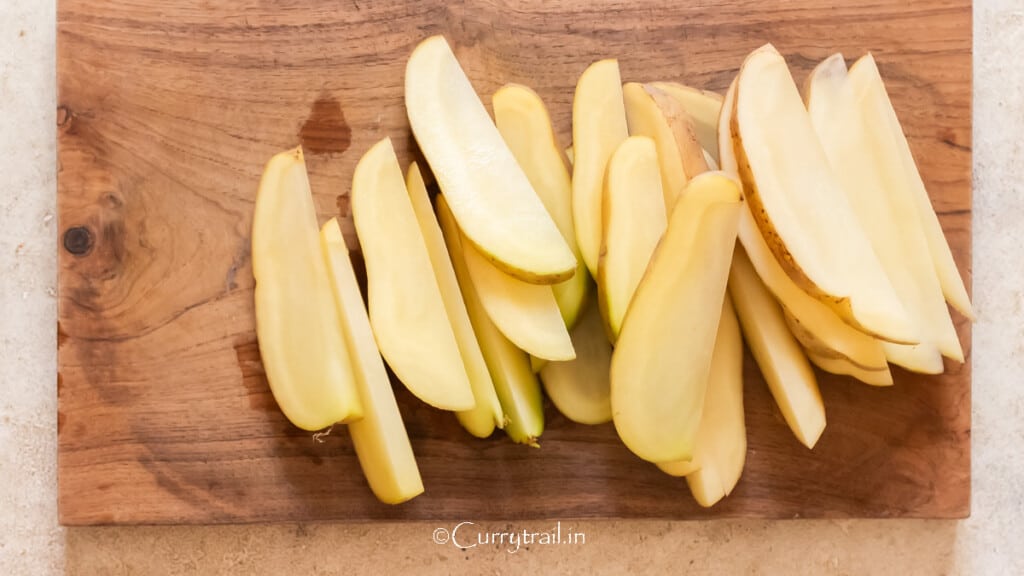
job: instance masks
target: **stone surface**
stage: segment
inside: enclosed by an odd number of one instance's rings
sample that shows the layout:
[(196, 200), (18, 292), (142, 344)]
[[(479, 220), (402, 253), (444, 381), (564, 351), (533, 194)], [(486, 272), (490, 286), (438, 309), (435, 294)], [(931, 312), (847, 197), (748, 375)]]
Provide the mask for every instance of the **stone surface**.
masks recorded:
[[(1024, 46), (1024, 7), (1019, 0), (975, 0), (974, 223), (974, 296), (978, 319), (974, 332), (973, 515), (964, 522), (899, 521), (667, 522), (622, 521), (562, 523), (563, 541), (570, 531), (585, 533), (584, 544), (526, 545), (512, 553), (508, 544), (482, 544), (466, 549), (433, 543), (434, 530), (455, 528), (431, 523), (60, 529), (56, 524), (55, 263), (55, 168), (54, 0), (0, 0), (0, 479), (0, 574), (314, 574), (423, 572), (430, 573), (609, 573), (681, 571), (692, 574), (1024, 574), (1024, 560), (1015, 549), (1024, 536), (1024, 454), (1019, 445), (1024, 433), (1024, 229), (1024, 70), (1016, 65), (1019, 47)], [(491, 531), (551, 531), (553, 521), (518, 525), (464, 525), (457, 534), (461, 544), (472, 544)]]

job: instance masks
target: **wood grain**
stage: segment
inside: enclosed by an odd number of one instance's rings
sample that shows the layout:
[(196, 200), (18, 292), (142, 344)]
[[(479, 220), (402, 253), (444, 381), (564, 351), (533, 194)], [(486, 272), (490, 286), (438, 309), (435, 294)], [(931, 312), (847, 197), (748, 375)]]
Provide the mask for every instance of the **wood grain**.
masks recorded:
[(723, 91), (748, 52), (769, 40), (788, 58), (799, 82), (818, 60), (839, 49), (851, 58), (874, 51), (961, 269), (970, 285), (971, 9), (969, 0), (874, 0), (842, 5), (806, 0), (644, 2), (561, 0), (317, 2), (313, 0), (262, 1), (60, 0), (58, 9), (59, 145), (59, 511), (63, 524), (210, 523), (307, 520), (572, 518), (577, 517), (964, 517), (970, 512), (970, 327), (956, 318), (969, 361), (936, 378), (897, 372), (895, 388), (873, 389), (843, 378), (821, 375), (829, 426), (814, 452), (802, 448), (787, 430), (749, 356), (745, 366), (749, 454), (743, 479), (732, 496), (709, 512), (697, 508), (683, 483), (636, 459), (619, 443), (611, 426), (573, 426), (548, 407), (548, 428), (537, 450), (513, 445), (500, 435), (484, 441), (469, 438), (450, 415), (433, 410), (396, 388), (428, 492), (398, 508), (377, 503), (365, 485), (349, 440), (340, 427), (321, 445), (283, 420), (268, 390), (255, 341), (249, 235), (254, 196), (263, 164), (272, 154), (301, 142), (306, 148), (318, 209), (323, 220), (341, 210), (348, 242), (355, 246), (346, 200), (352, 171), (360, 154), (382, 136), (391, 136), (403, 164), (415, 153), (404, 113), (402, 83), (406, 57), (426, 34), (446, 33), (477, 89), (485, 96), (509, 80), (533, 86), (548, 103), (562, 141), (568, 143), (571, 97), (578, 74), (596, 58), (619, 57), (625, 81), (674, 80)]

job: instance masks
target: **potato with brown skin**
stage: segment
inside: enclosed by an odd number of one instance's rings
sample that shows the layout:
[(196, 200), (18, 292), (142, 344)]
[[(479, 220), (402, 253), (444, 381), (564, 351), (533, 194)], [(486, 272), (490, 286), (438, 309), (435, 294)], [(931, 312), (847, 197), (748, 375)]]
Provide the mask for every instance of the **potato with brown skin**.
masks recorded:
[[(848, 323), (876, 337), (902, 344), (914, 344), (921, 338), (897, 296), (830, 168), (784, 60), (769, 44), (755, 51), (745, 60), (738, 78), (731, 127), (738, 168), (752, 213), (765, 240), (788, 275), (803, 289), (831, 307)], [(769, 98), (763, 94), (764, 85), (777, 91)], [(787, 154), (775, 154), (780, 146), (787, 146)]]

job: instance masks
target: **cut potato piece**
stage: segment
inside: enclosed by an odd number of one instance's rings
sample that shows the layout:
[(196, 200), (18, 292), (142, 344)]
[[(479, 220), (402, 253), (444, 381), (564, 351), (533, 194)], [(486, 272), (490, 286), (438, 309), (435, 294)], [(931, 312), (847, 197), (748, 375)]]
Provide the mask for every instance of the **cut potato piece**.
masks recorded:
[(686, 178), (690, 179), (709, 170), (704, 150), (701, 146), (697, 137), (694, 122), (685, 109), (678, 101), (660, 90), (648, 85), (643, 88), (658, 106), (671, 129), (676, 141)]
[(630, 134), (636, 136), (647, 136), (655, 142), (661, 171), (666, 210), (670, 211), (689, 179), (708, 170), (708, 166), (703, 150), (698, 142), (693, 121), (678, 101), (653, 86), (630, 83), (623, 86)]
[(736, 309), (745, 339), (784, 418), (798, 440), (809, 448), (814, 448), (826, 425), (825, 410), (814, 373), (800, 346), (788, 329), (781, 309), (757, 275), (743, 248), (737, 245), (729, 277), (729, 292)]
[(662, 192), (662, 182), (658, 167), (658, 154), (653, 139), (641, 136), (632, 136), (621, 144), (609, 162), (605, 183), (604, 202), (602, 209), (603, 235), (597, 283), (600, 308), (610, 341), (614, 343), (618, 337), (622, 320), (654, 250), (667, 227), (666, 205)]
[(886, 173), (903, 198), (908, 198), (916, 204), (918, 217), (924, 230), (935, 269), (945, 296), (949, 303), (968, 318), (974, 319), (972, 307), (966, 288), (914, 160), (912, 153), (889, 97), (872, 55), (868, 54), (857, 61), (849, 70), (849, 80), (863, 115), (872, 147), (885, 164)]
[(530, 368), (530, 360), (526, 353), (514, 346), (497, 328), (491, 321), (479, 298), (467, 266), (464, 250), (468, 245), (464, 243), (460, 231), (443, 195), (437, 197), (437, 213), (464, 300), (506, 418), (504, 430), (513, 441), (538, 447), (538, 439), (544, 430), (544, 421), (541, 388), (536, 376)]
[(503, 425), (504, 415), (467, 312), (443, 236), (435, 216), (422, 175), (417, 165), (414, 161), (408, 169), (406, 180), (410, 200), (423, 236), (448, 317), (472, 388), (475, 404), (471, 410), (456, 412), (457, 419), (469, 433), (480, 438), (490, 437), (495, 428)]
[(352, 358), (356, 385), (364, 411), (363, 419), (349, 424), (352, 443), (369, 486), (378, 499), (384, 503), (393, 504), (404, 502), (422, 493), (424, 489), (413, 451), (382, 359), (378, 350), (345, 242), (336, 219), (330, 219), (321, 230), (320, 239), (349, 353)]
[(595, 299), (588, 299), (589, 303), (585, 306), (578, 323), (571, 332), (572, 340), (577, 355), (576, 359), (566, 362), (548, 362), (540, 371), (540, 377), (548, 396), (561, 413), (574, 422), (591, 425), (609, 422), (612, 418), (609, 375), (612, 349), (605, 335), (602, 318)]
[(665, 115), (652, 96), (645, 89), (644, 85), (637, 83), (626, 83), (622, 88), (629, 134), (634, 137), (643, 136), (651, 139), (657, 148), (656, 158), (660, 172), (661, 184), (660, 188), (663, 192), (666, 210), (673, 206), (677, 197), (681, 194), (688, 180), (688, 175), (684, 169), (682, 157), (676, 136)]
[[(851, 375), (869, 385), (892, 385), (891, 371), (887, 363), (876, 367), (870, 367), (858, 364), (848, 357), (838, 353), (825, 342), (819, 339), (802, 325), (791, 312), (784, 309), (785, 320), (792, 334), (804, 349), (812, 363), (825, 371), (836, 374)], [(835, 362), (823, 362), (819, 360), (831, 360)], [(884, 350), (880, 358), (885, 359)], [(880, 346), (880, 342), (872, 340)]]
[(894, 163), (879, 156), (868, 135), (866, 124), (847, 78), (847, 70), (842, 54), (835, 54), (818, 65), (807, 80), (807, 106), (813, 125), (828, 159), (902, 304), (915, 325), (921, 341), (914, 346), (883, 343), (889, 361), (912, 371), (931, 374), (941, 373), (944, 369), (940, 348), (954, 359), (963, 362), (963, 354), (931, 258), (927, 242), (913, 199), (898, 181), (902, 174), (885, 173), (886, 166)]
[(675, 475), (685, 475), (691, 492), (701, 506), (708, 508), (730, 494), (740, 479), (745, 462), (747, 442), (743, 401), (743, 349), (740, 328), (729, 297), (723, 300), (723, 309), (713, 355), (707, 391), (694, 456), (692, 461), (658, 465), (666, 472)]
[(569, 360), (575, 357), (569, 333), (563, 320), (551, 287), (524, 282), (503, 272), (486, 260), (471, 244), (464, 242), (463, 247), (466, 263), (478, 296), (492, 321), (504, 335), (519, 348), (536, 357), (548, 360)]
[(581, 76), (576, 86), (572, 115), (573, 145), (572, 205), (577, 241), (580, 252), (592, 276), (597, 277), (602, 230), (602, 206), (603, 184), (607, 163), (616, 149), (628, 136), (620, 74), (617, 60), (611, 59), (596, 62), (587, 68)]
[(655, 82), (650, 85), (664, 92), (679, 102), (693, 121), (696, 135), (701, 146), (710, 152), (716, 163), (719, 163), (718, 150), (718, 134), (717, 130), (719, 117), (723, 106), (723, 96), (717, 93), (698, 89), (675, 82)]
[(751, 209), (761, 231), (779, 262), (800, 286), (835, 309), (844, 320), (880, 338), (899, 343), (914, 344), (921, 337), (901, 303), (828, 162), (784, 59), (769, 45), (749, 54), (742, 67), (737, 82), (732, 129), (740, 172)]
[(732, 254), (740, 205), (739, 183), (724, 173), (710, 172), (698, 176), (690, 182), (671, 214), (667, 231), (658, 245), (632, 300), (612, 357), (611, 382), (613, 418), (618, 434), (628, 448), (643, 459), (657, 463), (691, 459), (704, 401), (711, 361)]
[(572, 210), (572, 188), (569, 170), (555, 136), (547, 109), (538, 95), (526, 86), (509, 84), (497, 91), (492, 98), (496, 126), (548, 211), (577, 260), (577, 268), (573, 277), (553, 286), (554, 295), (567, 328), (574, 326), (588, 293), (589, 275), (577, 245)]
[[(760, 278), (783, 307), (803, 329), (802, 333), (795, 334), (805, 348), (810, 347), (823, 355), (842, 358), (869, 371), (889, 371), (884, 349), (878, 341), (844, 322), (836, 313), (821, 301), (809, 295), (792, 280), (776, 259), (757, 226), (749, 206), (746, 202), (741, 210), (738, 237)], [(738, 173), (731, 133), (731, 122), (736, 83), (734, 81), (726, 95), (719, 128), (720, 136), (720, 157), (723, 171), (734, 174)]]
[(255, 308), (258, 343), (267, 378), (275, 400), (288, 420), (298, 427), (310, 431), (322, 429), (339, 422), (349, 422), (359, 419), (363, 413), (339, 317), (334, 313), (335, 305), (319, 242), (316, 214), (301, 147), (276, 155), (266, 164), (257, 194), (252, 231), (252, 262), (255, 281)]
[(887, 369), (882, 371), (874, 370), (866, 370), (851, 363), (847, 359), (822, 356), (809, 349), (805, 348), (808, 359), (816, 366), (827, 373), (850, 376), (866, 384), (873, 386), (884, 387), (893, 385), (892, 373)]
[(444, 303), (424, 239), (390, 140), (385, 138), (373, 146), (360, 160), (355, 169), (351, 194), (351, 210), (366, 266), (369, 316), (380, 352), (404, 385), (421, 400), (438, 408), (456, 411), (471, 410), (475, 405), (472, 389)]
[(550, 284), (566, 280), (573, 275), (577, 264), (572, 252), (497, 129), (443, 36), (433, 36), (421, 42), (413, 52), (407, 64), (405, 80), (405, 102), (412, 131), (442, 190), (446, 195), (463, 232), (489, 260), (505, 271), (525, 281)]

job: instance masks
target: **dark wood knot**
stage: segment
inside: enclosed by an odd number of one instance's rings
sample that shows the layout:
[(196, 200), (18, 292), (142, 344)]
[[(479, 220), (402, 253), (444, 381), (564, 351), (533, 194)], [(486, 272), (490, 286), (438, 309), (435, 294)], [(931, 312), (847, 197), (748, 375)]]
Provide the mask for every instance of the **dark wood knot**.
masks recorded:
[(63, 247), (70, 253), (77, 256), (81, 256), (86, 254), (92, 249), (94, 242), (94, 237), (92, 232), (84, 226), (70, 228), (65, 231), (63, 238)]

